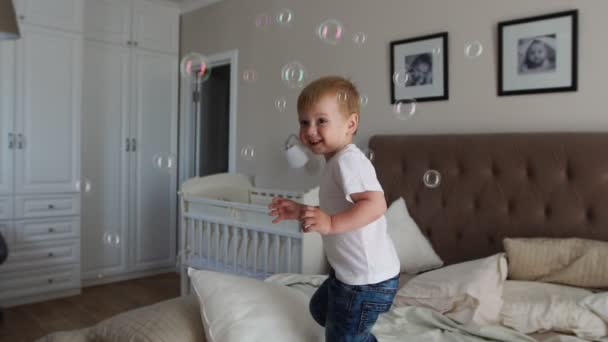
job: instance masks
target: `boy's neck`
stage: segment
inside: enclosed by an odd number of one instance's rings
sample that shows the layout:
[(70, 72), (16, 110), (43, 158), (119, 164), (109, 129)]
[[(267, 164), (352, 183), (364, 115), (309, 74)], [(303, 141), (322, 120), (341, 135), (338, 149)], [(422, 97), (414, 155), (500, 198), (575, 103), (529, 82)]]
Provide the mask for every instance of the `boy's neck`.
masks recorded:
[(352, 140), (351, 138), (348, 142), (339, 148), (332, 152), (324, 154), (324, 155), (326, 162), (346, 148), (348, 145), (352, 144)]

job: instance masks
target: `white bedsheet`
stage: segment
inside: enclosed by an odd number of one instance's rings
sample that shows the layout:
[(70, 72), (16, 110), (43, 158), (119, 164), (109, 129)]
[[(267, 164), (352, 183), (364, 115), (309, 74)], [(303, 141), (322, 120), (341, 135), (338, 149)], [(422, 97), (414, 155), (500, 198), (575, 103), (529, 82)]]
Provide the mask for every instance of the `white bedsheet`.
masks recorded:
[[(585, 340), (571, 336), (551, 333), (529, 336), (508, 328), (496, 325), (492, 326), (462, 325), (431, 309), (411, 306), (392, 307), (390, 312), (382, 314), (372, 330), (380, 342), (412, 341), (423, 342), (478, 342), (491, 340), (495, 341), (516, 342), (532, 342), (536, 341), (549, 342), (584, 342)], [(327, 277), (322, 275), (280, 274), (269, 277), (266, 281), (274, 282), (295, 288), (311, 296)], [(401, 286), (410, 276), (404, 275)]]

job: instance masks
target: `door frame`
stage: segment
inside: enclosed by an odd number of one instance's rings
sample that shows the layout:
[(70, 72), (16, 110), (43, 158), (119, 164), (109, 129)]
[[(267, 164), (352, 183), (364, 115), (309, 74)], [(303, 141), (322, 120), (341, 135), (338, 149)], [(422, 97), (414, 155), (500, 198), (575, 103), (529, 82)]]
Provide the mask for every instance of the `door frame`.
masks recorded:
[[(180, 124), (179, 143), (180, 147), (179, 183), (180, 187), (189, 177), (190, 171), (193, 167), (194, 160), (190, 160), (193, 150), (195, 137), (190, 136), (192, 124), (192, 118), (191, 114), (193, 109), (192, 96), (194, 89), (194, 84), (189, 80), (181, 77), (180, 106)], [(230, 65), (230, 89), (229, 112), (229, 145), (228, 149), (229, 157), (228, 173), (232, 173), (236, 172), (236, 155), (237, 121), (238, 77), (238, 50), (235, 49), (206, 56), (211, 68), (217, 66)]]

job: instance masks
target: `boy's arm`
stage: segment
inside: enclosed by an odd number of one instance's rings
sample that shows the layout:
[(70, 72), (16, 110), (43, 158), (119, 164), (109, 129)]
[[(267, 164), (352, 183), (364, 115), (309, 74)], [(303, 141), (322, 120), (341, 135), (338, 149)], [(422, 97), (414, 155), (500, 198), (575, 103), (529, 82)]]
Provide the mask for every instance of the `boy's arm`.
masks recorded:
[(316, 231), (324, 235), (344, 233), (350, 231), (358, 229), (376, 220), (384, 214), (386, 210), (386, 202), (384, 198), (384, 193), (380, 191), (366, 191), (349, 195), (355, 204), (351, 208), (343, 212), (330, 216), (318, 207), (314, 207), (306, 206), (303, 211), (302, 220), (305, 231)]
[(336, 234), (346, 232), (360, 228), (380, 218), (386, 212), (387, 207), (383, 192), (377, 191), (367, 191), (365, 192), (350, 194), (354, 204), (349, 210), (331, 216), (331, 227), (330, 234)]

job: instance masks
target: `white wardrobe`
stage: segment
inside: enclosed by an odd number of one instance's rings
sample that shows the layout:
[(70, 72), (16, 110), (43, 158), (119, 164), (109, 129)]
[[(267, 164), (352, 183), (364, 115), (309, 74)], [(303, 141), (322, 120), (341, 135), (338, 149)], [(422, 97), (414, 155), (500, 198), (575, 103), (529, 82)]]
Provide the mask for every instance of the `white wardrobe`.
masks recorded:
[(82, 135), (82, 175), (91, 185), (91, 191), (82, 193), (82, 276), (84, 285), (110, 282), (175, 269), (175, 254), (177, 183), (177, 170), (155, 168), (156, 156), (177, 156), (177, 142), (179, 9), (173, 5), (151, 0), (85, 0)]
[(177, 156), (177, 144), (179, 8), (175, 4), (158, 0), (15, 0), (22, 37), (15, 41), (0, 41), (0, 230), (9, 247), (9, 258), (0, 267), (0, 306), (9, 306), (79, 293), (82, 286), (131, 278), (175, 269), (175, 249), (177, 193), (176, 170), (154, 168), (156, 155)]
[(80, 199), (78, 183), (80, 179), (80, 135), (83, 28), (82, 0), (19, 0), (15, 2), (20, 24), (21, 40), (0, 42), (0, 231), (7, 241), (9, 252), (8, 260), (0, 267), (0, 305), (6, 306), (58, 296), (79, 293), (81, 284), (80, 243)]

